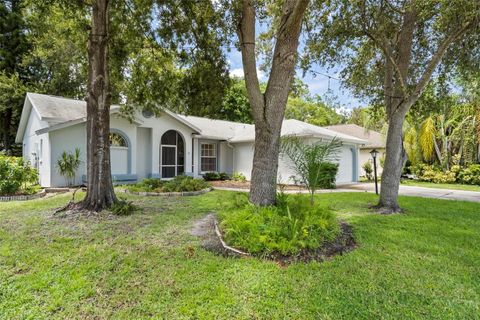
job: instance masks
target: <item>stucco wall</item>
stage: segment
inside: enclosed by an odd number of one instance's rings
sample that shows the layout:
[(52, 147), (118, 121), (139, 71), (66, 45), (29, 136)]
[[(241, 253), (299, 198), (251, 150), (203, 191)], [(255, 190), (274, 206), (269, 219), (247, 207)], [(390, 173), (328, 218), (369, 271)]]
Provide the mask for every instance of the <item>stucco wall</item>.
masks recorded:
[[(373, 160), (370, 154), (371, 149), (361, 149), (359, 155), (359, 168), (360, 176), (365, 176), (365, 172), (363, 168), (362, 167), (364, 163), (368, 161), (372, 164), (372, 170), (373, 168)], [(380, 152), (379, 153), (377, 160), (377, 175), (380, 176), (383, 170), (383, 169), (380, 165), (380, 158), (382, 158), (383, 157), (385, 153), (385, 149), (383, 148), (381, 149), (375, 149)]]
[(195, 133), (194, 130), (173, 118), (170, 115), (163, 113), (158, 117), (153, 116), (149, 118), (145, 118), (140, 113), (136, 116), (143, 122), (140, 126), (140, 128), (151, 128), (151, 139), (152, 151), (150, 156), (151, 160), (151, 168), (150, 173), (154, 176), (159, 177), (160, 173), (160, 144), (162, 135), (169, 130), (175, 130), (179, 132), (184, 140), (185, 148), (185, 173), (192, 173), (192, 134)]
[[(337, 176), (337, 183), (348, 183), (353, 181), (357, 181), (358, 175), (355, 177), (354, 167), (354, 153), (356, 153), (356, 157), (358, 157), (358, 148), (352, 145), (343, 145), (340, 150), (338, 156), (339, 170)], [(254, 147), (253, 143), (239, 143), (235, 144), (234, 157), (234, 167), (233, 171), (242, 173), (246, 176), (247, 180), (251, 180), (251, 174), (253, 159)], [(278, 169), (278, 180), (284, 183), (293, 183), (294, 181), (291, 177), (295, 175), (295, 171), (292, 166), (289, 159), (281, 156), (279, 160)], [(312, 140), (307, 140), (307, 142), (312, 142)]]
[[(51, 182), (50, 180), (51, 162), (50, 152), (49, 135), (48, 133), (37, 135), (35, 131), (46, 127), (49, 125), (45, 121), (41, 121), (34, 109), (32, 109), (29, 116), (27, 123), (23, 140), (23, 159), (38, 169), (40, 186), (49, 186)], [(37, 155), (37, 161), (33, 152)]]
[(86, 136), (85, 123), (81, 123), (70, 127), (50, 132), (51, 158), (52, 159), (51, 168), (51, 182), (49, 186), (54, 187), (65, 186), (66, 184), (65, 178), (59, 174), (56, 166), (56, 162), (64, 151), (71, 153), (73, 153), (77, 147), (80, 149), (80, 155), (81, 163), (76, 175), (75, 184), (82, 184), (82, 175), (86, 174)]
[(142, 128), (138, 127), (137, 130), (137, 175), (139, 180), (149, 177), (147, 176), (151, 173), (152, 163), (152, 132), (151, 128)]

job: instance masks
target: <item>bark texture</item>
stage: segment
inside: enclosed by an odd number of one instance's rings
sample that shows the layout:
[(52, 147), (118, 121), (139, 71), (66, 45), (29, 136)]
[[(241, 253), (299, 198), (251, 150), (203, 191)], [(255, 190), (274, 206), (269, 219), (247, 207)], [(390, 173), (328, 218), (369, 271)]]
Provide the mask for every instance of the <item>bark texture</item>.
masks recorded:
[(274, 205), (276, 200), (276, 188), (281, 128), (289, 92), (294, 75), (301, 26), (309, 0), (285, 0), (282, 9), (282, 15), (276, 35), (276, 42), (273, 55), (271, 70), (265, 93), (261, 93), (258, 79), (255, 52), (255, 9), (253, 0), (243, 0), (241, 14), (237, 30), (241, 48), (245, 80), (255, 126), (255, 144), (250, 193), (250, 201), (256, 205), (264, 206), (269, 205)]
[(94, 0), (92, 7), (92, 26), (88, 42), (89, 74), (88, 82), (87, 109), (87, 121), (86, 125), (87, 133), (87, 194), (80, 206), (82, 210), (99, 211), (109, 207), (117, 201), (114, 191), (111, 176), (109, 135), (110, 127), (110, 102), (108, 60), (108, 0)]
[(403, 143), (403, 126), (406, 114), (415, 102), (420, 98), (434, 71), (439, 64), (449, 46), (456, 40), (464, 35), (472, 26), (474, 22), (467, 22), (446, 37), (437, 47), (419, 79), (416, 83), (409, 83), (409, 70), (412, 63), (412, 49), (417, 21), (417, 14), (412, 8), (404, 12), (401, 27), (398, 33), (398, 42), (393, 40), (397, 38), (396, 34), (391, 40), (387, 37), (380, 37), (367, 32), (368, 36), (373, 39), (382, 50), (385, 58), (385, 67), (384, 90), (387, 116), (389, 128), (387, 134), (385, 163), (382, 175), (380, 198), (377, 208), (383, 213), (393, 213), (401, 211), (398, 202), (398, 192), (402, 170), (407, 158)]

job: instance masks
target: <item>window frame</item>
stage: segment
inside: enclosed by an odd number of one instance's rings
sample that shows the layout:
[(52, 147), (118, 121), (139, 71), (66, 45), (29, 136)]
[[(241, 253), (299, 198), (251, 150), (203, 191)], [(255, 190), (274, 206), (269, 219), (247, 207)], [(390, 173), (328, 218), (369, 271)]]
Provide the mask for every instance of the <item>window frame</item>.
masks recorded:
[[(202, 174), (212, 172), (218, 172), (218, 147), (217, 143), (211, 142), (200, 142), (200, 169), (200, 174)], [(207, 159), (215, 159), (215, 170), (203, 170), (203, 167), (202, 162), (204, 158)], [(205, 145), (209, 145), (213, 146), (214, 155), (212, 156), (206, 156), (202, 155), (203, 151), (203, 146)]]

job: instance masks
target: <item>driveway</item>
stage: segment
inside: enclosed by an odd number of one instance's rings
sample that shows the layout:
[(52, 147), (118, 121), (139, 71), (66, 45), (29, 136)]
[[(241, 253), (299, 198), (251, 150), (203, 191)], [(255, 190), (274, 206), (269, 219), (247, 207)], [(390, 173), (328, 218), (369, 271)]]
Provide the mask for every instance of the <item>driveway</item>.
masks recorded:
[[(455, 190), (445, 189), (438, 189), (421, 187), (413, 186), (406, 186), (400, 185), (399, 193), (400, 195), (421, 197), (430, 198), (453, 200), (460, 200), (465, 201), (480, 202), (480, 192), (472, 191)], [(374, 183), (356, 183), (354, 184), (345, 184), (337, 186), (337, 190), (352, 191), (356, 191), (375, 192), (375, 187)], [(379, 191), (380, 189), (380, 182), (379, 184)]]

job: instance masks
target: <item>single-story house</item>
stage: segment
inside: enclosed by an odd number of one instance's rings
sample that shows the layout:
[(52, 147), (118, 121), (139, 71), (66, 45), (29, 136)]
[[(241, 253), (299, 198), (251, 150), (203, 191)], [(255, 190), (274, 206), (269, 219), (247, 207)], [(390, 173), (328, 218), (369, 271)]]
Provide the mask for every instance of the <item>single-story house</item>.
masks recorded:
[[(121, 116), (119, 106), (113, 105), (111, 109), (111, 164), (112, 176), (115, 183), (129, 183), (149, 177), (168, 179), (183, 174), (199, 177), (208, 172), (243, 173), (249, 181), (251, 175), (254, 146), (254, 125), (177, 114), (165, 109), (157, 116), (145, 110), (137, 112), (132, 122)], [(82, 162), (74, 183), (79, 184), (85, 181), (86, 173), (85, 163), (86, 151), (86, 102), (79, 100), (34, 93), (27, 93), (16, 138), (17, 143), (23, 143), (23, 157), (38, 169), (42, 187), (53, 187), (65, 185), (65, 179), (59, 174), (56, 164), (63, 151), (74, 152), (75, 148), (80, 148)], [(337, 183), (350, 183), (358, 180), (358, 149), (366, 141), (296, 120), (285, 120), (283, 124), (282, 135), (296, 135), (312, 141), (327, 141), (337, 137), (343, 144), (338, 158), (339, 170), (337, 177)], [(286, 160), (281, 159), (279, 163), (279, 177), (287, 181), (294, 174)]]
[(378, 132), (364, 128), (355, 124), (343, 124), (339, 125), (326, 126), (326, 128), (333, 131), (344, 134), (356, 137), (367, 142), (364, 145), (360, 146), (359, 157), (359, 164), (358, 172), (360, 172), (360, 176), (365, 176), (365, 171), (362, 166), (367, 162), (371, 163), (373, 169), (373, 159), (370, 153), (374, 149), (378, 151), (379, 153), (377, 157), (377, 173), (379, 177), (383, 170), (380, 164), (380, 159), (385, 156), (385, 139), (384, 135)]

